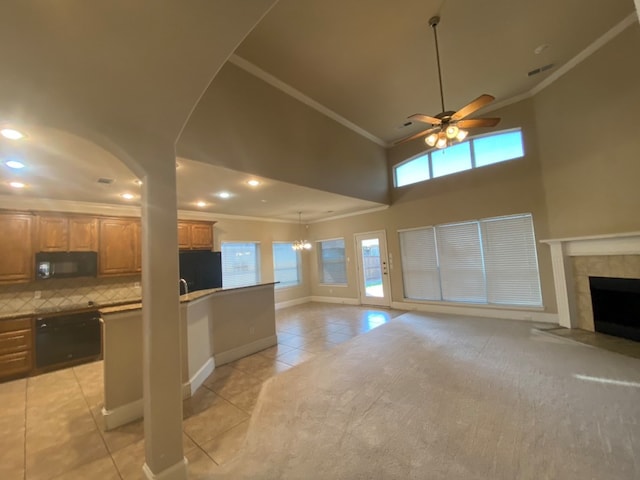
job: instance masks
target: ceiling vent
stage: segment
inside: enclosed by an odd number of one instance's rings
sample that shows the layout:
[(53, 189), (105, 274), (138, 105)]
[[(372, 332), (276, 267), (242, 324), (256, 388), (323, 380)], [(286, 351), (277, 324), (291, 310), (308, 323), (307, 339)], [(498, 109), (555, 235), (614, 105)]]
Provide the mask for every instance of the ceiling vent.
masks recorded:
[(555, 65), (551, 63), (535, 69), (528, 72), (527, 75), (530, 77), (538, 74), (548, 70), (554, 67)]
[(109, 185), (113, 184), (115, 180), (114, 179), (101, 177), (96, 181), (101, 184)]

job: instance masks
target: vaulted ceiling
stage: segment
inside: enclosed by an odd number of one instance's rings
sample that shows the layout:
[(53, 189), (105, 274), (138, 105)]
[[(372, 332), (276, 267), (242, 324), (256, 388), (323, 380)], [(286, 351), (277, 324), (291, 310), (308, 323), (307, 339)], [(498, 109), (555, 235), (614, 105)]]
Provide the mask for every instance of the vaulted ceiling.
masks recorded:
[[(19, 174), (1, 165), (0, 194), (18, 200), (27, 195), (105, 203), (119, 203), (120, 186), (129, 190), (135, 177), (112, 153), (83, 139), (82, 117), (102, 126), (101, 136), (123, 131), (154, 136), (161, 142), (176, 140), (164, 137), (178, 131), (202, 88), (223, 62), (229, 46), (241, 42), (201, 100), (204, 108), (197, 108), (177, 149), (187, 167), (178, 173), (179, 209), (196, 209), (195, 200), (207, 200), (209, 212), (293, 219), (299, 209), (316, 219), (381, 205), (385, 187), (384, 148), (420, 127), (405, 124), (406, 116), (418, 112), (432, 115), (441, 112), (433, 36), (427, 20), (437, 13), (443, 18), (438, 28), (446, 109), (457, 109), (482, 93), (494, 94), (497, 106), (526, 94), (635, 11), (633, 0), (582, 1), (444, 0), (279, 0), (242, 42), (241, 32), (272, 5), (268, 0), (193, 2), (162, 2), (112, 2), (98, 5), (77, 0), (42, 2), (25, 0), (4, 5), (0, 25), (0, 50), (4, 69), (0, 81), (0, 124), (17, 124), (30, 134), (23, 147), (0, 140), (0, 156), (21, 157), (30, 168)], [(273, 103), (254, 103), (252, 81), (267, 82), (268, 88), (302, 103), (305, 112)], [(223, 106), (209, 100), (228, 97), (221, 83), (226, 80), (239, 99), (246, 99), (246, 109), (233, 113), (233, 104)], [(6, 183), (20, 174), (32, 185), (31, 191), (16, 193)], [(272, 135), (266, 145), (279, 144), (271, 156), (261, 158), (262, 130)], [(271, 189), (247, 190), (244, 183), (249, 176), (258, 176)], [(380, 171), (368, 181), (352, 182), (357, 170)], [(95, 187), (98, 177), (117, 177), (111, 188)], [(217, 192), (235, 189), (235, 198), (220, 202)], [(555, 67), (531, 77), (526, 73), (551, 63)], [(254, 150), (238, 152), (238, 142), (249, 143), (256, 142)], [(282, 117), (281, 131), (263, 122), (275, 123)], [(253, 78), (235, 83), (240, 74)], [(65, 133), (65, 124), (79, 127)], [(348, 173), (340, 184), (340, 169)], [(241, 83), (252, 91), (240, 92)], [(73, 178), (73, 189), (64, 182)]]

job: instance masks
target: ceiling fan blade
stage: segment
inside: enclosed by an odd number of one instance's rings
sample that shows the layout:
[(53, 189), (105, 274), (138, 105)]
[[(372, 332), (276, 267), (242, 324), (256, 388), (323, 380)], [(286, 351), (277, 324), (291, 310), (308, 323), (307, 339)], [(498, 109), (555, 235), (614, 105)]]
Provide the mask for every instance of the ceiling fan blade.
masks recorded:
[(490, 103), (495, 99), (493, 96), (487, 94), (483, 94), (459, 110), (451, 116), (451, 120), (460, 120), (466, 117), (477, 110)]
[(472, 119), (460, 120), (455, 124), (460, 128), (466, 128), (487, 127), (492, 127), (498, 124), (501, 118), (478, 118), (476, 119)]
[(410, 141), (420, 137), (425, 136), (432, 132), (436, 131), (440, 129), (440, 127), (436, 127), (434, 128), (430, 128), (417, 133), (394, 142), (394, 145), (398, 145), (398, 144)]
[(424, 123), (434, 125), (439, 125), (442, 123), (441, 119), (421, 114), (414, 114), (408, 117), (408, 118), (412, 120), (418, 121)]

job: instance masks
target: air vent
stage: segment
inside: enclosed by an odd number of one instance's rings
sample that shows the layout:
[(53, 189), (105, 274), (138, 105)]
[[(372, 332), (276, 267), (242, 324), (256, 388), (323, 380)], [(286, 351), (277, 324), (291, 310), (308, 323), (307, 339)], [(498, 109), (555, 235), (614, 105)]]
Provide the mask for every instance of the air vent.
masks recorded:
[(407, 121), (395, 127), (397, 131), (408, 127), (414, 124), (413, 123), (412, 121)]
[(530, 77), (538, 74), (548, 70), (554, 67), (554, 64), (548, 64), (530, 71), (526, 74)]
[(101, 177), (97, 181), (98, 183), (108, 185), (112, 184), (115, 180), (114, 179)]

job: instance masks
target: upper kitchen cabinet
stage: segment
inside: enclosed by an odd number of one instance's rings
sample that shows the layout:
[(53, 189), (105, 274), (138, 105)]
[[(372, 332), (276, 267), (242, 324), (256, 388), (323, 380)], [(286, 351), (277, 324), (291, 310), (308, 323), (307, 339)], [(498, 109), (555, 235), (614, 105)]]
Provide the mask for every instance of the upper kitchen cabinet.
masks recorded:
[(140, 221), (136, 219), (112, 218), (102, 218), (99, 222), (99, 240), (100, 244), (99, 255), (99, 275), (107, 276), (135, 274), (141, 272)]
[(33, 275), (32, 225), (33, 219), (32, 215), (26, 214), (0, 213), (0, 242), (2, 245), (3, 253), (0, 257), (0, 283), (17, 283), (30, 281)]
[(211, 250), (213, 249), (213, 226), (215, 222), (188, 222), (182, 221), (178, 223), (178, 245), (180, 250), (190, 250), (194, 249)]
[(98, 222), (97, 218), (81, 216), (42, 215), (38, 217), (38, 251), (47, 252), (88, 251), (97, 251), (98, 247), (97, 228)]

